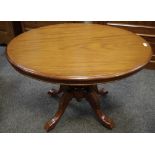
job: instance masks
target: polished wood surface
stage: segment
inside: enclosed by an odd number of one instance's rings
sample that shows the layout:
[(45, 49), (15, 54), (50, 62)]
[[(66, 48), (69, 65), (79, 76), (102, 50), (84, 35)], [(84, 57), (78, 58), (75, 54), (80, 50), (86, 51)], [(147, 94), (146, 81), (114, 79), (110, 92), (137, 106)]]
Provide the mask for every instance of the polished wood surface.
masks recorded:
[(53, 129), (56, 125), (60, 119), (68, 105), (72, 98), (73, 97), (71, 93), (67, 92), (65, 92), (62, 96), (60, 100), (58, 110), (53, 118), (48, 121), (45, 125), (44, 127), (46, 131), (49, 131)]
[(133, 32), (138, 35), (144, 38), (150, 45), (152, 49), (153, 53), (153, 55), (150, 62), (145, 66), (145, 68), (150, 69), (155, 69), (155, 59), (154, 61), (153, 56), (155, 56), (155, 21), (94, 21), (93, 23), (103, 24), (106, 25), (106, 24), (112, 26), (120, 28), (131, 31), (132, 32)]
[[(102, 124), (109, 129), (110, 129), (114, 128), (114, 124), (112, 120), (104, 113), (102, 111), (99, 104), (99, 95), (101, 95), (100, 90), (99, 91), (97, 85), (85, 86), (71, 86), (61, 85), (59, 90), (57, 91), (55, 90), (48, 94), (51, 95), (53, 95), (52, 96), (60, 93), (60, 89), (62, 93), (63, 93), (60, 99), (58, 110), (52, 119), (51, 119), (46, 123), (44, 127), (46, 131), (50, 131), (50, 130), (54, 129), (54, 128), (57, 124), (62, 116), (70, 101), (74, 98), (79, 102), (84, 98), (87, 100), (96, 114), (97, 117)], [(102, 91), (102, 95), (106, 95), (107, 93), (106, 91)]]
[(91, 84), (95, 83), (108, 81), (117, 79), (125, 77), (139, 70), (148, 63), (152, 55), (151, 47), (145, 40), (131, 32), (117, 28), (114, 28), (110, 26), (105, 26), (97, 24), (58, 24), (35, 29), (24, 33), (20, 35), (11, 41), (7, 48), (7, 55), (8, 59), (13, 66), (19, 71), (30, 76), (51, 82), (55, 82), (67, 84)]
[(128, 22), (107, 22), (107, 25), (110, 25), (125, 29), (135, 33), (140, 36), (144, 38), (150, 45), (152, 49), (153, 53), (151, 60), (146, 66), (146, 68), (151, 69), (155, 69), (155, 60), (153, 58), (155, 55), (155, 22), (153, 21), (130, 21)]

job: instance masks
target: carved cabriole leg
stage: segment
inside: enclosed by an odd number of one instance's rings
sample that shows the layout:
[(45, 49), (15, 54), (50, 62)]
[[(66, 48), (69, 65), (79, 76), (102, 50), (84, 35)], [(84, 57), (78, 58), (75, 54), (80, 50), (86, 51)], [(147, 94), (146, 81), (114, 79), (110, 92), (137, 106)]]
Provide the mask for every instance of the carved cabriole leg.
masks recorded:
[(114, 124), (112, 120), (102, 112), (99, 104), (99, 99), (97, 94), (96, 91), (92, 90), (91, 92), (86, 94), (86, 100), (88, 101), (95, 112), (98, 118), (103, 125), (108, 128), (111, 129), (114, 127)]
[(44, 127), (46, 131), (48, 131), (54, 128), (60, 119), (63, 114), (65, 110), (72, 98), (72, 94), (67, 92), (64, 92), (64, 93), (60, 99), (58, 111), (56, 113), (53, 119), (49, 120), (45, 125), (45, 127)]
[[(54, 128), (60, 119), (64, 112), (67, 106), (72, 99), (73, 98), (74, 98), (79, 102), (84, 98), (88, 101), (95, 112), (98, 118), (103, 125), (108, 128), (111, 129), (114, 127), (114, 124), (111, 119), (102, 112), (99, 103), (99, 96), (100, 92), (97, 87), (97, 85), (81, 86), (73, 86), (61, 85), (59, 90), (56, 94), (60, 92), (64, 93), (60, 99), (59, 107), (58, 110), (55, 115), (53, 119), (50, 120), (46, 123), (44, 128), (48, 131)], [(105, 95), (105, 90), (104, 93)], [(53, 96), (53, 93), (52, 94)]]

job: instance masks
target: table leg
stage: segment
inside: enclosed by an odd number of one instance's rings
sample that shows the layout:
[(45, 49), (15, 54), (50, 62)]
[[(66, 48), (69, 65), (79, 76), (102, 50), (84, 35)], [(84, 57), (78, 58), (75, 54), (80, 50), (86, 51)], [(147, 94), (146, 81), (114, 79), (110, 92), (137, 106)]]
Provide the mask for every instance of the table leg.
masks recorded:
[(51, 119), (46, 123), (44, 128), (48, 131), (54, 128), (60, 119), (69, 103), (72, 99), (73, 98), (80, 102), (82, 98), (84, 98), (88, 101), (95, 112), (98, 118), (103, 125), (108, 128), (111, 129), (114, 127), (114, 124), (112, 120), (102, 112), (99, 103), (99, 94), (105, 95), (106, 93), (107, 92), (98, 90), (97, 85), (79, 86), (67, 86), (62, 85), (58, 91), (54, 93), (52, 91), (52, 96), (61, 92), (63, 93), (62, 98), (61, 96), (58, 110), (55, 115), (53, 119)]
[(60, 119), (63, 114), (65, 110), (72, 98), (72, 94), (71, 94), (67, 92), (65, 92), (62, 96), (60, 100), (58, 111), (56, 112), (55, 116), (46, 123), (44, 127), (46, 131), (48, 131), (54, 128)]
[(102, 112), (99, 104), (99, 99), (97, 93), (94, 91), (91, 92), (86, 95), (86, 100), (88, 101), (95, 112), (98, 118), (103, 125), (108, 128), (111, 129), (114, 127), (114, 124), (112, 120)]

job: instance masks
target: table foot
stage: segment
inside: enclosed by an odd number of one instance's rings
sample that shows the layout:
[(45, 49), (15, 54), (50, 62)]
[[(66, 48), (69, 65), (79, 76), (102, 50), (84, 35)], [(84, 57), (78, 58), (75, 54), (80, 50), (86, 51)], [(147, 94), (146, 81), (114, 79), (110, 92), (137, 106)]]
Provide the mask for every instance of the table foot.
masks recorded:
[[(47, 132), (54, 128), (60, 119), (69, 103), (72, 99), (73, 98), (80, 102), (84, 97), (89, 103), (94, 111), (95, 111), (96, 115), (101, 123), (106, 127), (109, 129), (112, 129), (114, 126), (114, 124), (112, 120), (102, 112), (99, 103), (99, 96), (100, 92), (97, 87), (97, 85), (91, 85), (87, 86), (60, 86), (60, 88), (58, 92), (56, 94), (60, 92), (64, 93), (60, 99), (59, 107), (57, 112), (56, 112), (55, 116), (46, 123), (44, 127)], [(105, 91), (103, 91), (102, 91), (102, 95), (103, 93), (104, 92), (105, 95)]]
[(60, 119), (69, 103), (72, 98), (72, 95), (69, 93), (64, 93), (61, 98), (59, 104), (58, 110), (53, 118), (48, 121), (45, 125), (44, 127), (47, 132), (54, 128)]

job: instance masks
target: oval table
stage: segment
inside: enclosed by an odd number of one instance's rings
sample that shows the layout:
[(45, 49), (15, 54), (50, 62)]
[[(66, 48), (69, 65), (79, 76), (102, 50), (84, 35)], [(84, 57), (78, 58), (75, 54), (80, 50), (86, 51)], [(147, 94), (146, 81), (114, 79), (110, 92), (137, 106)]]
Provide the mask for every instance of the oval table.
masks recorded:
[(117, 28), (95, 24), (59, 24), (55, 25), (47, 26), (31, 30), (18, 36), (11, 41), (7, 47), (7, 57), (12, 66), (21, 73), (37, 79), (60, 84), (60, 89), (58, 90), (51, 89), (48, 93), (53, 96), (54, 95), (61, 94), (61, 96), (58, 110), (53, 118), (48, 121), (45, 125), (45, 129), (48, 131), (54, 128), (63, 114), (70, 101), (74, 98), (79, 101), (84, 98), (88, 101), (102, 124), (106, 127), (111, 129), (115, 126), (112, 120), (102, 112), (99, 103), (99, 96), (107, 94), (107, 91), (98, 89), (97, 84), (121, 79), (131, 75), (142, 69), (149, 61), (152, 55), (151, 47), (145, 40), (131, 32)]

